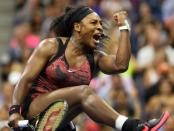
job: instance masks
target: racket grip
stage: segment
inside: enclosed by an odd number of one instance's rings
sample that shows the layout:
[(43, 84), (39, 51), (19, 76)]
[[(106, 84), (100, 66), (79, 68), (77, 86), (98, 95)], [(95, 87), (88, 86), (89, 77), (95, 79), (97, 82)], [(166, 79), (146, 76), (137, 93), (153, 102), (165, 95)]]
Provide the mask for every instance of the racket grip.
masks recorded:
[(24, 127), (28, 127), (29, 121), (30, 120), (22, 120), (18, 121), (18, 126), (22, 128)]

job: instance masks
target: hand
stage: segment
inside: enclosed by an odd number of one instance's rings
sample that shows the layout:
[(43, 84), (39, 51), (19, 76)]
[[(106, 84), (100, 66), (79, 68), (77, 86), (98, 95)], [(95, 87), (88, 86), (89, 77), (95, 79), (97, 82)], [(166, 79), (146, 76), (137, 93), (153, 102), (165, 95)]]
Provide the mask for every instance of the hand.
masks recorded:
[(11, 115), (10, 114), (9, 121), (9, 126), (14, 129), (17, 128), (18, 128), (18, 122), (19, 120), (23, 120), (22, 114), (21, 116), (19, 113), (15, 113)]
[(125, 24), (125, 20), (126, 20), (128, 15), (126, 11), (120, 11), (115, 13), (114, 12), (113, 18), (114, 16), (114, 19), (116, 22), (118, 26), (124, 26)]

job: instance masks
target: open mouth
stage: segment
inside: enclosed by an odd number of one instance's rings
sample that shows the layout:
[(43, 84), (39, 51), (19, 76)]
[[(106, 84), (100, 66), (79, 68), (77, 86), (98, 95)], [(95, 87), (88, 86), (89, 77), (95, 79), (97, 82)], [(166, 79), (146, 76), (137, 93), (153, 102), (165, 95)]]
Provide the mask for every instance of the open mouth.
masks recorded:
[(102, 34), (101, 33), (97, 33), (93, 35), (93, 38), (96, 44), (97, 43), (98, 44), (99, 43), (101, 38), (102, 38)]

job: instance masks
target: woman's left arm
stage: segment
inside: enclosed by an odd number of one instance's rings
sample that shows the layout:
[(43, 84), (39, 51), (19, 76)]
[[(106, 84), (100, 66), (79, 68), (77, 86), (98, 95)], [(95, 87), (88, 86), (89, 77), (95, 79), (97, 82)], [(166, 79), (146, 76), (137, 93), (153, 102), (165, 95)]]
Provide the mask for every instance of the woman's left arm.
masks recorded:
[(98, 57), (98, 64), (101, 71), (107, 74), (111, 74), (120, 73), (126, 71), (128, 68), (129, 62), (131, 55), (131, 47), (129, 35), (129, 28), (126, 29), (127, 25), (125, 25), (125, 21), (127, 17), (127, 13), (123, 11), (119, 12), (114, 14), (114, 18), (116, 21), (119, 27), (120, 31), (120, 35), (118, 49), (115, 55), (100, 55), (100, 57)]

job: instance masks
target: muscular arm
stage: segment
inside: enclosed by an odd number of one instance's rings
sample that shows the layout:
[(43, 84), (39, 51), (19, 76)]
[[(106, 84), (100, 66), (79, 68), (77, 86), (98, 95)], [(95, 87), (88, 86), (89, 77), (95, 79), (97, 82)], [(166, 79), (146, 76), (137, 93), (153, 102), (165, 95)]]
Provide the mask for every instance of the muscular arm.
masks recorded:
[(39, 45), (34, 51), (27, 63), (23, 73), (19, 81), (16, 86), (14, 91), (12, 104), (15, 105), (20, 105), (24, 100), (27, 94), (32, 83), (37, 77), (40, 72), (43, 68), (52, 55), (57, 51), (57, 44), (54, 43), (53, 40), (48, 39), (43, 41), (42, 41)]
[(127, 70), (128, 68), (129, 62), (131, 55), (131, 46), (129, 36), (129, 32), (128, 30), (130, 29), (129, 25), (127, 21), (127, 12), (123, 11), (118, 12), (114, 13), (113, 17), (116, 22), (116, 23), (121, 30), (120, 33), (120, 35), (118, 49), (115, 55), (104, 55), (100, 57), (99, 56), (98, 62), (100, 69), (105, 73), (109, 74), (113, 74), (123, 72)]
[(129, 37), (129, 33), (128, 30), (123, 30), (120, 32), (120, 36), (118, 49), (116, 53), (116, 55), (103, 55), (98, 58), (99, 59), (98, 62), (99, 66), (101, 70), (102, 71), (107, 74), (113, 74), (123, 72), (127, 70), (129, 63), (129, 62), (131, 55), (131, 46)]

